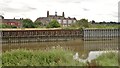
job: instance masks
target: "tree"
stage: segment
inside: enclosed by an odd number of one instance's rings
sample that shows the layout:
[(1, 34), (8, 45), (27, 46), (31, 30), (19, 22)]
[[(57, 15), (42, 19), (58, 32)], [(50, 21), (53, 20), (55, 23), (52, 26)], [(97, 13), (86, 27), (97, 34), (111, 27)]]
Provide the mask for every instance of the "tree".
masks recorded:
[(93, 20), (90, 22), (93, 24), (95, 24), (95, 21)]
[(38, 21), (35, 21), (34, 24), (36, 27), (39, 27), (43, 25), (42, 22)]
[(86, 19), (80, 19), (82, 20), (79, 20), (75, 23), (79, 24), (77, 25), (81, 27), (88, 28), (89, 27), (88, 22), (88, 20)]
[(106, 24), (106, 22), (104, 21), (102, 22), (99, 23), (101, 24)]
[(26, 19), (22, 20), (22, 27), (27, 28), (35, 28), (35, 26), (33, 22), (31, 22), (33, 21), (29, 19)]
[(60, 25), (58, 21), (53, 19), (47, 26), (47, 28), (56, 28), (60, 27)]

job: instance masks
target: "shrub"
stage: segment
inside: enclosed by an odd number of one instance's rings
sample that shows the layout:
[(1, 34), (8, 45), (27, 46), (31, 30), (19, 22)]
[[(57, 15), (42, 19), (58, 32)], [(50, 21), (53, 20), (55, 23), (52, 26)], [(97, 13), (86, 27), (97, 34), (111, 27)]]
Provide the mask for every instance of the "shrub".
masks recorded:
[(26, 19), (22, 20), (22, 27), (25, 28), (35, 28), (35, 24), (33, 23), (31, 19)]
[(58, 21), (56, 20), (52, 20), (47, 26), (47, 28), (56, 28), (60, 27), (60, 25)]

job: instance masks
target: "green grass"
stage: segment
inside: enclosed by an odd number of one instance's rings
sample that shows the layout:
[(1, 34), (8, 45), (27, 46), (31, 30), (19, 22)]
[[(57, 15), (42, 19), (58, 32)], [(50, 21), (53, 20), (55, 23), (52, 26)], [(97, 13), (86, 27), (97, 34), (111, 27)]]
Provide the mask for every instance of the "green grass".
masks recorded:
[(112, 52), (108, 52), (110, 53), (104, 53), (95, 59), (99, 64), (101, 66), (118, 66), (118, 53)]
[(89, 24), (89, 28), (120, 28), (120, 25), (116, 24)]
[[(115, 28), (116, 29), (120, 28), (120, 25), (118, 24), (91, 24), (89, 23), (87, 28), (102, 28), (109, 29), (113, 28), (114, 29)], [(84, 27), (83, 26), (79, 26), (78, 25), (74, 26), (62, 27), (62, 29), (78, 29), (83, 28), (84, 30)]]
[[(87, 66), (87, 63), (85, 63), (79, 62), (73, 59), (73, 54), (75, 53), (69, 50), (67, 50), (57, 47), (59, 48), (54, 48), (46, 50), (33, 50), (19, 49), (15, 50), (7, 51), (3, 53), (2, 54), (2, 66)], [(90, 67), (91, 65), (98, 66), (118, 66), (118, 53), (112, 52), (107, 52), (109, 53), (104, 53), (99, 56), (90, 63)]]
[(73, 60), (73, 53), (70, 51), (62, 49), (56, 48), (58, 49), (43, 50), (33, 50), (35, 51), (31, 50), (27, 50), (23, 49), (18, 50), (14, 50), (3, 53), (2, 58), (2, 62), (3, 66), (81, 66), (84, 64), (77, 61)]

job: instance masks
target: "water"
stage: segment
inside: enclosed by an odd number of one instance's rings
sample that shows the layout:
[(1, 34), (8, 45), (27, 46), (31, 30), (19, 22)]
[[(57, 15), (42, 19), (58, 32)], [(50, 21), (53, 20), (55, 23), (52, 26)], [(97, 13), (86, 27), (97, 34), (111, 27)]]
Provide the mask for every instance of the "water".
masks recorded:
[(50, 48), (55, 48), (53, 47), (59, 46), (63, 48), (71, 50), (75, 52), (74, 59), (79, 61), (83, 61), (84, 62), (89, 61), (96, 58), (98, 56), (103, 53), (107, 51), (107, 52), (112, 51), (113, 51), (117, 52), (118, 48), (118, 40), (107, 40), (91, 41), (83, 41), (80, 37), (80, 39), (71, 40), (67, 41), (63, 41), (51, 42), (38, 42), (22, 43), (13, 43), (3, 44), (2, 47), (2, 51), (10, 50), (13, 49), (17, 49), (22, 48), (23, 50), (23, 48), (27, 49), (31, 49), (36, 50), (41, 49), (45, 50), (46, 48), (46, 50)]

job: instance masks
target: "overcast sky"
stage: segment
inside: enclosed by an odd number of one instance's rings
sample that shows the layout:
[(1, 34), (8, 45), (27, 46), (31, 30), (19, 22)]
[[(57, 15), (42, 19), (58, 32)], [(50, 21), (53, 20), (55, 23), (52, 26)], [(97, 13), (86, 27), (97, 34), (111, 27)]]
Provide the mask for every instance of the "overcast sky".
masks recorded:
[(117, 23), (118, 19), (118, 3), (120, 0), (0, 0), (0, 14), (3, 15), (6, 19), (8, 18), (10, 19), (15, 17), (16, 18), (29, 18), (33, 20), (33, 22), (36, 18), (41, 17), (46, 17), (47, 10), (49, 10), (50, 14), (52, 15), (56, 14), (55, 13), (56, 10), (58, 15), (62, 15), (63, 10), (65, 13), (65, 17), (76, 17), (79, 21), (79, 19), (84, 18), (88, 19), (89, 21), (93, 20), (98, 21), (116, 21)]

